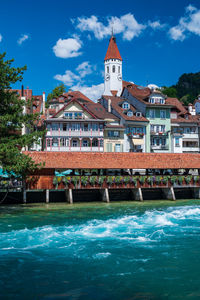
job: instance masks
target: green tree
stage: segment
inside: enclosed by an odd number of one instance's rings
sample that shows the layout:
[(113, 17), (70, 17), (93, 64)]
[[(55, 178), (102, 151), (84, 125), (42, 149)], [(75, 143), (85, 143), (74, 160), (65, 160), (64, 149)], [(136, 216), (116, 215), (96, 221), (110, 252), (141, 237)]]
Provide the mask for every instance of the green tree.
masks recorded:
[(177, 91), (175, 87), (173, 86), (169, 87), (164, 87), (162, 88), (162, 92), (163, 94), (168, 96), (169, 97), (173, 98), (177, 98)]
[[(19, 97), (16, 92), (11, 92), (11, 85), (23, 79), (23, 74), (26, 69), (26, 66), (19, 68), (12, 67), (13, 60), (5, 60), (6, 53), (0, 54), (0, 165), (5, 170), (9, 172), (13, 171), (16, 174), (25, 177), (28, 172), (33, 170), (38, 167), (30, 157), (21, 152), (22, 148), (30, 147), (34, 142), (38, 142), (38, 138), (42, 136), (44, 132), (38, 132), (34, 131), (34, 126), (39, 117), (37, 114), (24, 114), (24, 108), (29, 105)], [(24, 127), (27, 128), (27, 133), (23, 135), (21, 134)]]
[(61, 95), (65, 92), (66, 92), (66, 88), (64, 84), (60, 84), (60, 85), (53, 89), (51, 93), (48, 94), (46, 104), (46, 108), (50, 107), (49, 106), (49, 101), (52, 99), (57, 97)]
[(186, 73), (181, 76), (180, 77), (177, 84), (176, 85), (177, 95), (179, 99), (186, 95), (188, 95), (188, 101), (193, 103), (193, 102), (200, 93), (200, 72), (196, 72), (198, 73)]

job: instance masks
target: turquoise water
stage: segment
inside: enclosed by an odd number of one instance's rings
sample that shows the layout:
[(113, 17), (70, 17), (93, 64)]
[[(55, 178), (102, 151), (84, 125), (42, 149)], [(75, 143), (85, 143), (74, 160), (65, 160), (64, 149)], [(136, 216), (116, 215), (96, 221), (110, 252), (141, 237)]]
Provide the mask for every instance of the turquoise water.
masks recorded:
[(200, 299), (200, 202), (196, 201), (158, 202), (148, 202), (142, 203), (132, 203), (128, 202), (107, 204), (78, 204), (72, 205), (62, 204), (15, 206), (0, 207), (0, 299), (68, 299), (72, 300), (81, 299), (93, 300), (104, 299), (122, 299), (126, 300), (141, 299)]

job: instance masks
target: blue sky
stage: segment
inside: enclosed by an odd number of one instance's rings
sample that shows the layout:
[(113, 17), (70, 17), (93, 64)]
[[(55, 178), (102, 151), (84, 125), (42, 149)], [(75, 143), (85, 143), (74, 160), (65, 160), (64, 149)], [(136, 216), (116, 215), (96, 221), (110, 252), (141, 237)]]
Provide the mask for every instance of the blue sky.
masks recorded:
[[(196, 0), (161, 1), (153, 0), (149, 1), (145, 0), (136, 1), (132, 0), (124, 1), (114, 0), (100, 1), (36, 0), (9, 0), (1, 1), (0, 22), (0, 52), (6, 51), (8, 59), (14, 58), (16, 66), (27, 65), (28, 69), (24, 76), (23, 85), (33, 89), (34, 95), (41, 94), (44, 90), (47, 94), (62, 81), (66, 84), (67, 88), (78, 89), (93, 99), (97, 98), (101, 93), (103, 88), (103, 61), (107, 49), (112, 26), (116, 37), (119, 50), (123, 59), (123, 79), (142, 85), (152, 83), (162, 86), (176, 83), (180, 75), (186, 72), (196, 72), (200, 71), (199, 51), (200, 47), (200, 2)], [(14, 87), (21, 88), (20, 83)]]

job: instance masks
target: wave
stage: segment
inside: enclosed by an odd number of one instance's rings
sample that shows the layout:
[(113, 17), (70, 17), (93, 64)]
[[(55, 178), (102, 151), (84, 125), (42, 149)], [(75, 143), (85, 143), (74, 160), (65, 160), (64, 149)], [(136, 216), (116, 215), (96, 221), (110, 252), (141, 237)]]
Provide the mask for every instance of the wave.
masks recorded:
[[(109, 239), (117, 241), (132, 243), (138, 243), (142, 244), (155, 242), (164, 239), (174, 238), (175, 233), (180, 227), (182, 231), (187, 230), (192, 231), (194, 226), (196, 229), (195, 233), (199, 233), (197, 223), (193, 224), (193, 221), (200, 222), (200, 206), (186, 206), (182, 207), (173, 207), (162, 210), (149, 210), (143, 213), (137, 212), (130, 213), (129, 215), (123, 215), (116, 218), (110, 218), (106, 220), (98, 219), (89, 220), (81, 224), (57, 226), (50, 225), (31, 229), (25, 228), (21, 230), (12, 230), (8, 232), (0, 233), (0, 250), (5, 251), (16, 249), (23, 249), (52, 248), (67, 249), (79, 246), (91, 241), (105, 241)], [(109, 252), (96, 253), (96, 258), (103, 257)], [(78, 248), (82, 251), (80, 247)]]

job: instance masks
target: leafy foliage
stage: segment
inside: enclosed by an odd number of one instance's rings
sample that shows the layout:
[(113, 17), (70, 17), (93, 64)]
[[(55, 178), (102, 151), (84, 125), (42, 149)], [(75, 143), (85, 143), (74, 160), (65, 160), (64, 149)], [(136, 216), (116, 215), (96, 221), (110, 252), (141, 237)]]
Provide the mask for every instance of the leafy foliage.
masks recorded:
[[(22, 148), (30, 147), (33, 143), (37, 143), (39, 138), (43, 135), (43, 132), (36, 132), (34, 129), (35, 124), (38, 120), (39, 116), (36, 114), (24, 114), (24, 107), (28, 107), (30, 104), (20, 99), (16, 92), (11, 92), (11, 85), (22, 80), (24, 71), (26, 70), (26, 66), (20, 68), (16, 68), (11, 66), (14, 60), (5, 60), (5, 53), (0, 54), (0, 164), (3, 168), (5, 170), (9, 172), (13, 171), (17, 175), (24, 177), (30, 171), (34, 171), (38, 167), (31, 158), (21, 152)], [(21, 133), (24, 126), (26, 127), (26, 134), (22, 135)]]
[(66, 92), (66, 86), (65, 88), (64, 84), (60, 84), (60, 85), (53, 89), (51, 93), (48, 94), (46, 104), (46, 108), (50, 107), (49, 106), (50, 99), (51, 100), (53, 100), (51, 99), (56, 98), (61, 95), (65, 92)]

